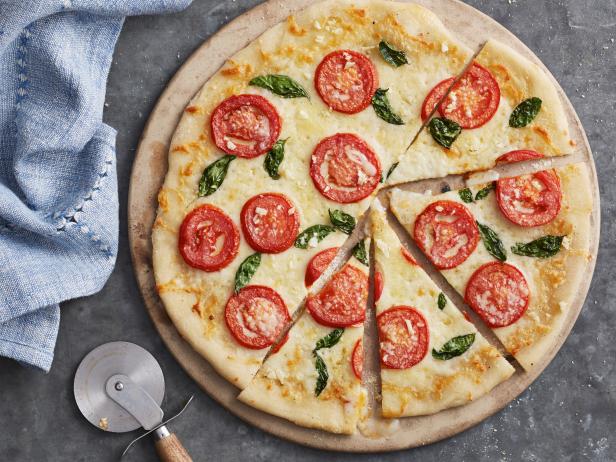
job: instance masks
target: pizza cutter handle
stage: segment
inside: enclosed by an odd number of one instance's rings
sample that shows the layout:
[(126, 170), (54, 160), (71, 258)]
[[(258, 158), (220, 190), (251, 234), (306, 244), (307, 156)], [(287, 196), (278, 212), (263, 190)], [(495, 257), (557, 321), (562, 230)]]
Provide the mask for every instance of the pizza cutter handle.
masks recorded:
[(171, 433), (164, 424), (163, 426), (154, 431), (155, 443), (155, 448), (161, 462), (193, 462), (193, 460), (188, 453), (175, 433)]

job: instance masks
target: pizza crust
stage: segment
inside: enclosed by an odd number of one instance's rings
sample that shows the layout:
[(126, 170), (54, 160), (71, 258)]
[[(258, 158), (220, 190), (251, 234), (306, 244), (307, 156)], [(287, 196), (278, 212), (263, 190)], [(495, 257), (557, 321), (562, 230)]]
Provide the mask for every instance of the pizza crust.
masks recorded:
[[(420, 266), (411, 264), (401, 254), (402, 245), (395, 233), (388, 224), (384, 209), (378, 206), (371, 209), (372, 233), (375, 244), (376, 269), (384, 275), (384, 286), (382, 295), (376, 306), (377, 316), (391, 307), (401, 305), (410, 306), (421, 312), (428, 324), (430, 336), (428, 352), (419, 363), (408, 369), (389, 369), (381, 366), (382, 400), (383, 416), (388, 418), (431, 414), (477, 400), (513, 374), (514, 369), (500, 354), (497, 349), (488, 343), (471, 323), (467, 321), (450, 299), (441, 311), (437, 303), (440, 290)], [(437, 351), (452, 337), (475, 333), (475, 341), (468, 351), (458, 357), (445, 361), (435, 359), (430, 353), (434, 347)]]

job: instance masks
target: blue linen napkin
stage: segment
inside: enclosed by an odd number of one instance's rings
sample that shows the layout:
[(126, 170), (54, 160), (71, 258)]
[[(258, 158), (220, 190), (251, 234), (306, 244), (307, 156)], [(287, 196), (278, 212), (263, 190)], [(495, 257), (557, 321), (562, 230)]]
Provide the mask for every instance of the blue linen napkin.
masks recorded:
[(115, 44), (125, 16), (177, 11), (186, 7), (190, 0), (0, 0), (0, 354), (47, 371), (51, 366), (60, 317), (59, 302), (94, 293), (102, 288), (114, 266), (118, 240), (118, 205), (115, 154), (115, 130), (101, 122), (107, 77)]

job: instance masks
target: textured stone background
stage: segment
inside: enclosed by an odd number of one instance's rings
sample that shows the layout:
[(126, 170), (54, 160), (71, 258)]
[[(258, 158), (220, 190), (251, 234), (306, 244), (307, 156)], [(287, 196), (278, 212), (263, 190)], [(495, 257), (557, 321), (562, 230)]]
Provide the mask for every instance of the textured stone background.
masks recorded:
[[(3, 433), (0, 442), (0, 461), (115, 461), (132, 436), (106, 434), (92, 427), (79, 413), (72, 396), (72, 378), (79, 361), (91, 348), (110, 340), (128, 340), (141, 344), (159, 359), (167, 381), (166, 409), (175, 410), (188, 395), (196, 393), (195, 403), (173, 427), (182, 437), (196, 460), (237, 461), (257, 460), (294, 461), (330, 460), (437, 461), (616, 461), (616, 353), (615, 330), (616, 286), (611, 279), (616, 253), (616, 194), (614, 146), (616, 142), (616, 0), (472, 0), (468, 2), (499, 21), (529, 45), (555, 75), (571, 99), (588, 133), (599, 173), (602, 199), (602, 241), (596, 274), (584, 310), (562, 350), (548, 368), (528, 390), (498, 414), (458, 436), (427, 447), (384, 455), (363, 456), (327, 453), (286, 442), (244, 424), (200, 391), (179, 367), (159, 339), (145, 311), (132, 272), (126, 233), (126, 207), (130, 170), (138, 139), (151, 108), (170, 78), (192, 51), (225, 23), (260, 2), (253, 0), (222, 1), (198, 0), (186, 11), (172, 16), (131, 18), (127, 20), (118, 44), (107, 89), (106, 121), (118, 129), (117, 148), (121, 211), (120, 251), (117, 266), (105, 289), (99, 295), (65, 303), (55, 362), (49, 376), (22, 368), (11, 361), (0, 359), (0, 423)], [(148, 441), (134, 447), (126, 460), (154, 460), (155, 455)]]

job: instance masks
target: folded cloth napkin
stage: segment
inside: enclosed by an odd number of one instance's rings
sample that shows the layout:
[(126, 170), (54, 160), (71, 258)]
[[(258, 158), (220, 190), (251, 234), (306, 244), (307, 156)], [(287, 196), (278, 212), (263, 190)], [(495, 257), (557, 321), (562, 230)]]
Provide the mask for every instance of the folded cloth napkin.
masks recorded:
[(114, 266), (118, 240), (118, 205), (115, 154), (115, 130), (101, 122), (106, 83), (113, 50), (125, 16), (176, 11), (188, 6), (189, 0), (0, 0), (0, 354), (47, 371), (51, 365), (60, 316), (59, 302), (94, 293), (101, 289)]

